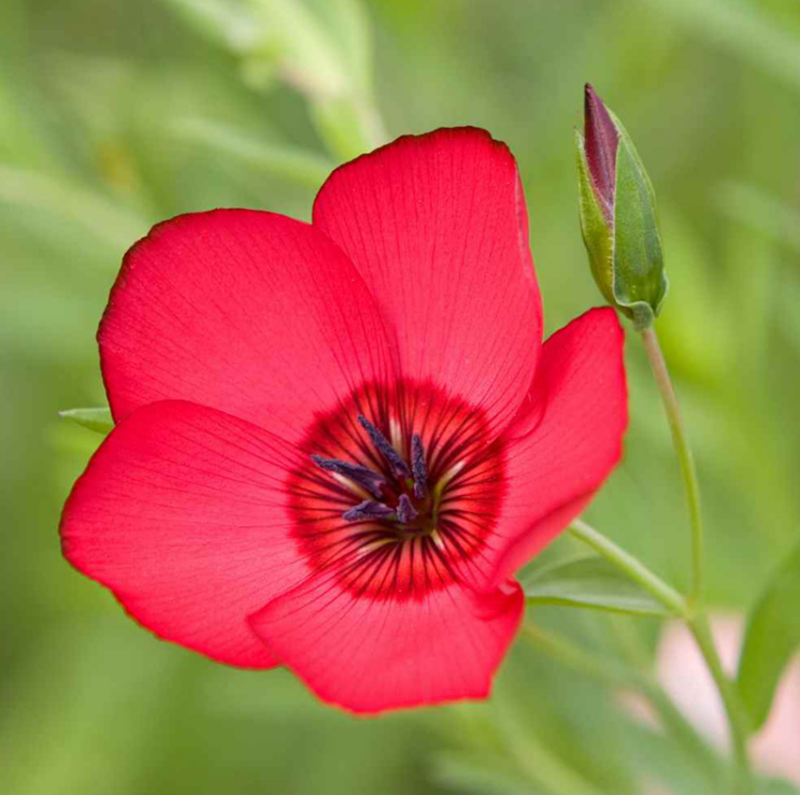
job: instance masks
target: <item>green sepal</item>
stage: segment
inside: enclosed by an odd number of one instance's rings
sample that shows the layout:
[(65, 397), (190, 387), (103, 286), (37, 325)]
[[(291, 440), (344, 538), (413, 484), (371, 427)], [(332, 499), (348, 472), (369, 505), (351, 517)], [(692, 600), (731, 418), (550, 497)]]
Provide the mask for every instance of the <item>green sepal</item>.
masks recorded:
[(82, 408), (60, 411), (59, 415), (95, 432), (103, 434), (107, 434), (113, 429), (115, 424), (108, 406), (103, 408)]
[(739, 663), (736, 684), (750, 719), (752, 731), (756, 731), (764, 724), (771, 708), (777, 686), (788, 662), (800, 645), (800, 542), (788, 556), (762, 593), (748, 619), (743, 647)]
[(614, 303), (632, 317), (637, 330), (647, 328), (660, 313), (668, 288), (668, 281), (664, 272), (662, 244), (658, 224), (654, 189), (630, 137), (619, 119), (609, 111), (620, 137), (617, 150), (615, 176), (612, 284)]
[(585, 142), (581, 133), (576, 129), (575, 137), (579, 183), (579, 210), (582, 233), (590, 264), (590, 268), (596, 284), (607, 301), (613, 306), (617, 305), (613, 289), (613, 241), (612, 232), (596, 196), (589, 170), (585, 149)]
[(528, 604), (549, 604), (592, 609), (635, 615), (654, 616), (666, 616), (673, 615), (664, 605), (604, 558), (592, 555), (563, 561), (525, 573), (520, 579)]

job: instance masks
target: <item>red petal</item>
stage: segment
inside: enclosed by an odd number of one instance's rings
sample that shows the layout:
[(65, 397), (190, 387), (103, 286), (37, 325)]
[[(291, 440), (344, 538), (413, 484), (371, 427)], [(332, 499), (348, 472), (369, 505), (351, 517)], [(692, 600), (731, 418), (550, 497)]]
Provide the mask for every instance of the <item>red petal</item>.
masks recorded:
[(482, 130), (468, 128), (437, 131), (420, 137), (406, 136), (335, 171), (320, 191), (314, 207), (314, 224), (341, 246), (364, 277), (384, 316), (389, 318), (397, 331), (404, 375), (422, 382), (430, 379), (485, 409), (494, 428), (505, 424), (520, 406), (532, 377), (541, 343), (542, 315), (539, 292), (529, 249), (527, 211), (515, 160), (507, 148)]
[(497, 554), (493, 582), (502, 581), (530, 559), (583, 510), (621, 457), (623, 434), (627, 425), (627, 391), (623, 355), (624, 334), (613, 308), (592, 309), (553, 335), (544, 344), (542, 357), (526, 408), (508, 430), (509, 440), (507, 474), (508, 491), (498, 523)]
[(303, 434), (314, 412), (335, 405), (366, 380), (379, 380), (386, 375), (388, 355), (382, 322), (364, 282), (339, 249), (312, 227), (279, 215), (247, 210), (221, 210), (181, 216), (157, 226), (127, 253), (99, 331), (103, 373), (115, 419), (122, 419), (136, 408), (161, 399), (184, 399), (215, 407), (273, 430), (287, 440), (296, 440)]
[(252, 626), (272, 650), (322, 699), (357, 713), (369, 713), (467, 698), (482, 698), (488, 696), (492, 678), (516, 632), (524, 610), (524, 599), (518, 584), (511, 583), (483, 596), (454, 583), (414, 600), (380, 600), (358, 595), (323, 574), (317, 576), (272, 602), (251, 618)]
[(78, 480), (63, 512), (61, 530), (64, 555), (80, 571), (111, 589), (130, 614), (158, 635), (230, 664), (268, 668), (277, 662), (248, 627), (246, 616), (300, 581), (307, 574), (290, 536), (284, 488), (287, 470), (297, 462), (291, 447), (259, 428), (221, 412), (185, 402), (169, 401), (145, 406), (118, 425), (95, 454), (83, 476)]

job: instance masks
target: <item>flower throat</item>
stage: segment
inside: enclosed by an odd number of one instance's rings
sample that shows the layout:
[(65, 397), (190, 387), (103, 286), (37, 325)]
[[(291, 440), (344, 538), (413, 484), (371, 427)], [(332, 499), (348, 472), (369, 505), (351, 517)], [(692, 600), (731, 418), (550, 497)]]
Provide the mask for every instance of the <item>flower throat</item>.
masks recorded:
[(355, 489), (372, 495), (343, 513), (342, 518), (349, 523), (370, 520), (381, 520), (394, 525), (401, 536), (418, 532), (433, 534), (436, 530), (436, 516), (442, 484), (431, 493), (428, 487), (428, 473), (425, 451), (420, 434), (414, 433), (411, 438), (409, 462), (407, 463), (385, 435), (363, 415), (359, 414), (357, 418), (360, 425), (366, 432), (374, 449), (383, 460), (391, 477), (362, 465), (314, 454), (310, 456), (317, 466), (348, 481)]

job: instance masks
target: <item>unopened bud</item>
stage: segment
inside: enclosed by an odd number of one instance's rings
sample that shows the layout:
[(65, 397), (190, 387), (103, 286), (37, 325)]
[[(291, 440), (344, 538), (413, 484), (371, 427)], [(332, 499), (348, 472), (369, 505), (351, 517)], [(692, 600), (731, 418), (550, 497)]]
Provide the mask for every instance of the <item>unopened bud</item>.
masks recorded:
[(605, 105), (588, 83), (585, 98), (585, 134), (575, 131), (579, 180), (581, 226), (593, 276), (605, 299), (633, 320), (637, 329), (648, 328), (659, 313), (669, 285), (664, 273), (661, 241), (657, 220), (655, 196), (652, 185), (630, 138), (620, 121)]

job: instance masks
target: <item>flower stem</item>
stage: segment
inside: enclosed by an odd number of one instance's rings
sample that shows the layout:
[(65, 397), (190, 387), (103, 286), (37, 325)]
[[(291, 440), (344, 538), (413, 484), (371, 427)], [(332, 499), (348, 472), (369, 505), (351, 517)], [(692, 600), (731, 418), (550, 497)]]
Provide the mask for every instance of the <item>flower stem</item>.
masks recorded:
[(748, 725), (742, 704), (731, 681), (724, 671), (712, 636), (706, 615), (700, 612), (686, 622), (706, 663), (708, 669), (715, 682), (727, 716), (733, 752), (739, 774), (737, 792), (746, 795), (753, 792), (753, 779), (747, 749)]
[(650, 326), (641, 332), (644, 348), (650, 362), (651, 368), (664, 405), (683, 479), (689, 511), (691, 538), (692, 576), (689, 600), (692, 605), (696, 605), (703, 599), (703, 551), (704, 547), (699, 485), (694, 461), (677, 399), (655, 330)]
[[(724, 672), (704, 613), (688, 603), (683, 596), (648, 569), (638, 560), (595, 529), (579, 519), (573, 521), (569, 528), (571, 534), (588, 545), (645, 588), (663, 604), (686, 622), (700, 650), (721, 697), (728, 721), (733, 750), (739, 774), (739, 794), (746, 795), (752, 792), (752, 776), (747, 750), (747, 724), (743, 708), (730, 680)], [(619, 669), (611, 670), (587, 658), (578, 658), (580, 651), (540, 636), (535, 638), (566, 663), (596, 677), (602, 677), (606, 682), (619, 678)], [(658, 698), (659, 706), (663, 709), (665, 698)], [(532, 637), (532, 630), (526, 626), (525, 631), (528, 636)], [(668, 717), (674, 718), (674, 711)]]
[(727, 717), (734, 756), (738, 770), (737, 791), (744, 794), (753, 792), (753, 780), (747, 749), (748, 725), (743, 707), (731, 681), (723, 670), (703, 606), (703, 553), (704, 545), (699, 484), (694, 461), (677, 399), (655, 330), (650, 326), (641, 331), (643, 343), (666, 413), (684, 482), (690, 520), (692, 559), (692, 579), (687, 613), (684, 617), (718, 689)]
[(617, 545), (601, 533), (580, 519), (575, 519), (568, 529), (572, 535), (589, 546), (620, 569), (649, 592), (674, 614), (685, 618), (689, 616), (689, 608), (683, 596), (646, 567), (636, 558)]

